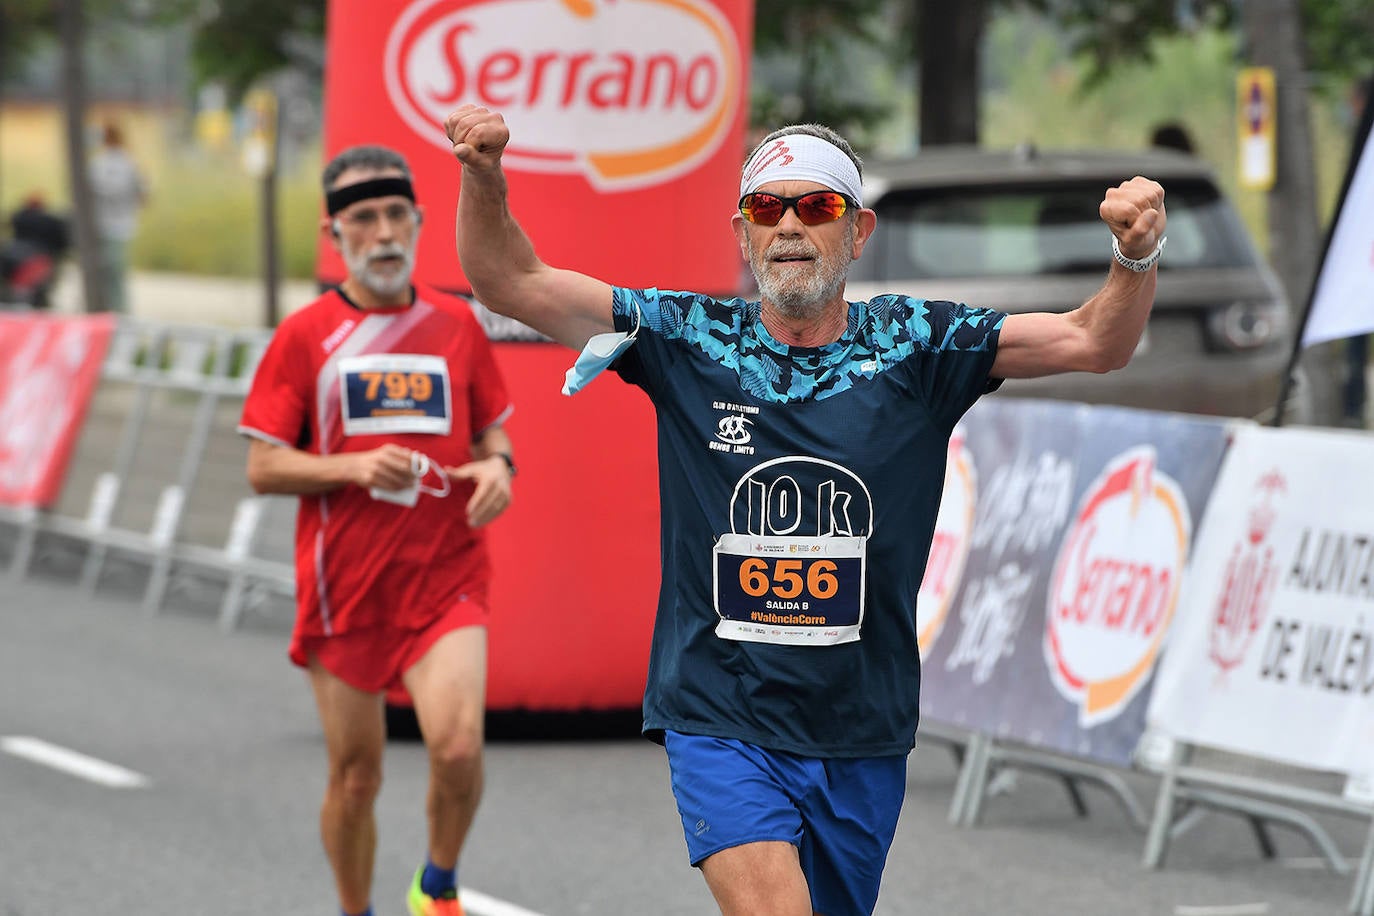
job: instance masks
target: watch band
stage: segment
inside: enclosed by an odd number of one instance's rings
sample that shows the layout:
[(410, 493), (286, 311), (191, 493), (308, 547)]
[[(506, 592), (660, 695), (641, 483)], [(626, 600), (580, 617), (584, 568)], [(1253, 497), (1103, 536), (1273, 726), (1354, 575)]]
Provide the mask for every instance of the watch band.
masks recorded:
[(506, 464), (511, 477), (517, 476), (517, 467), (513, 460), (513, 458), (510, 454), (503, 452), (495, 452), (492, 457), (500, 457)]
[(1161, 237), (1155, 249), (1146, 257), (1142, 259), (1132, 259), (1124, 255), (1120, 249), (1118, 240), (1113, 234), (1112, 241), (1112, 250), (1114, 258), (1121, 266), (1134, 272), (1146, 272), (1160, 260), (1168, 236)]

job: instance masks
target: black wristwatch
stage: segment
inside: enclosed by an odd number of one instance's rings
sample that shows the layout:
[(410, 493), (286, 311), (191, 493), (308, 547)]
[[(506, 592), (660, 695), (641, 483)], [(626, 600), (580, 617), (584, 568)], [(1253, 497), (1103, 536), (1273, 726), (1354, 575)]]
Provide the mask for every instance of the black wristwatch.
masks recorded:
[(517, 467), (513, 460), (513, 458), (510, 454), (503, 452), (496, 452), (491, 456), (501, 458), (505, 463), (509, 471), (511, 477), (517, 476)]

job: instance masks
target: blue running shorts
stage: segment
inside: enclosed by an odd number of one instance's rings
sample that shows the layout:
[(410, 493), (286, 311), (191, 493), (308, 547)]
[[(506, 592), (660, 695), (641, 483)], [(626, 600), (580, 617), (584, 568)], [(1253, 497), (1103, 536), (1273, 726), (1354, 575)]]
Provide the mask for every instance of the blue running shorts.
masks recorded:
[(859, 758), (814, 758), (765, 749), (736, 740), (683, 734), (669, 730), (664, 734), (672, 781), (692, 866), (726, 848), (759, 841), (782, 841), (796, 845), (810, 890), (813, 910), (826, 916), (854, 916), (872, 913), (878, 896), (883, 868), (895, 831), (904, 796), (907, 758), (903, 756)]

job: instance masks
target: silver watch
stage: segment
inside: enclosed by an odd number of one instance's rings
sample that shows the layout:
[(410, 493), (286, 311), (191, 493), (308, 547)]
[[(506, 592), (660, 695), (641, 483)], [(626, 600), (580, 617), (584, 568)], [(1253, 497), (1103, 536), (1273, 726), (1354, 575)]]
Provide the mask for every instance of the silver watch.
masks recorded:
[(1158, 262), (1161, 257), (1168, 237), (1161, 237), (1154, 251), (1142, 259), (1131, 259), (1124, 255), (1120, 249), (1118, 240), (1113, 234), (1112, 241), (1112, 252), (1117, 263), (1129, 270), (1136, 272), (1146, 272)]

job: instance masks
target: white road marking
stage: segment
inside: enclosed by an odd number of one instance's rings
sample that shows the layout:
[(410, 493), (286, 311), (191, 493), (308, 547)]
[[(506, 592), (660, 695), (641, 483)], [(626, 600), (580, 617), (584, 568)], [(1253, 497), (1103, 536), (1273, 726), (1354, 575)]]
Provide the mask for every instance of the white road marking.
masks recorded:
[(33, 737), (23, 736), (0, 736), (0, 750), (10, 754), (110, 788), (139, 788), (149, 785), (148, 778), (136, 772)]
[(1258, 902), (1227, 905), (1177, 905), (1174, 910), (1175, 916), (1263, 916), (1268, 913), (1270, 908), (1268, 902)]
[(1296, 870), (1323, 870), (1329, 867), (1329, 861), (1322, 857), (1314, 856), (1310, 857), (1293, 857), (1280, 859), (1279, 864), (1283, 867)]
[(460, 901), (465, 911), (475, 916), (543, 916), (536, 912), (467, 888), (460, 888)]

